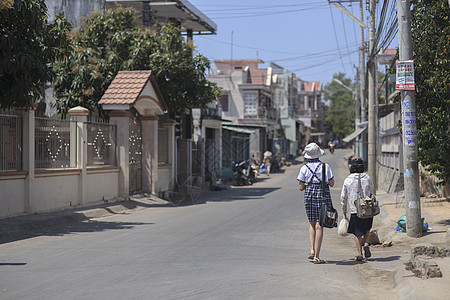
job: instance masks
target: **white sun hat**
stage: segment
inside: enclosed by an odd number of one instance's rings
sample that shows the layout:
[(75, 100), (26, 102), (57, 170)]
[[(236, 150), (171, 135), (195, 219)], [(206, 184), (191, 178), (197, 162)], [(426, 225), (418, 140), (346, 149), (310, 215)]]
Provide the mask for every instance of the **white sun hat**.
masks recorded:
[(314, 143), (310, 143), (305, 147), (304, 154), (304, 158), (309, 159), (314, 159), (319, 157), (323, 155), (324, 153), (324, 152), (317, 144), (313, 142)]
[(268, 151), (267, 150), (264, 154), (264, 157), (268, 157), (272, 156), (272, 152)]

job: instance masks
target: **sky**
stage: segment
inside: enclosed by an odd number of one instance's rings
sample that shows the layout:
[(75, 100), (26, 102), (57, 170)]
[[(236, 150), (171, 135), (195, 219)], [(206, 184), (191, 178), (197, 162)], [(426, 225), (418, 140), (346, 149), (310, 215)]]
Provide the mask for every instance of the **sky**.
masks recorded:
[[(190, 0), (188, 1), (217, 24), (217, 35), (194, 35), (194, 43), (197, 47), (197, 51), (213, 61), (217, 59), (260, 59), (264, 61), (260, 68), (266, 67), (273, 62), (296, 74), (301, 79), (307, 81), (320, 81), (324, 84), (331, 82), (333, 75), (341, 72), (353, 81), (356, 73), (355, 67), (359, 67), (360, 26), (353, 20), (334, 5), (325, 0), (280, 0), (276, 1), (260, 0), (231, 0), (225, 1), (203, 0)], [(352, 3), (342, 3), (349, 11), (359, 18), (359, 1)], [(364, 7), (364, 23), (368, 24), (368, 10)], [(396, 37), (389, 47), (396, 48), (398, 43)], [(368, 29), (364, 32), (366, 42), (368, 37)], [(378, 15), (382, 1), (379, 2), (377, 9)], [(380, 21), (377, 17), (376, 24)]]

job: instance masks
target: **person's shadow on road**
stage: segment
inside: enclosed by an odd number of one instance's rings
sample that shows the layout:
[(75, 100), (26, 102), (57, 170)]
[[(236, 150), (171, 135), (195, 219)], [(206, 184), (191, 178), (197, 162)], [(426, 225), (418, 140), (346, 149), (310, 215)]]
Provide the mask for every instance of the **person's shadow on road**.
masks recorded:
[(327, 260), (328, 265), (329, 264), (333, 264), (346, 266), (350, 266), (367, 263), (368, 262), (387, 262), (399, 260), (402, 256), (388, 256), (390, 257), (385, 257), (369, 258), (362, 261), (357, 261), (354, 259), (335, 261), (331, 260)]

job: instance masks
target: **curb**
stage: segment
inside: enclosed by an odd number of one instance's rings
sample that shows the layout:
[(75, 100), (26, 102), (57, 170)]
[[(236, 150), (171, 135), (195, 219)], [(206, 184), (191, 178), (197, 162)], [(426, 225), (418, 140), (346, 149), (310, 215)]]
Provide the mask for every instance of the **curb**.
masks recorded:
[(394, 270), (395, 274), (395, 280), (396, 286), (395, 288), (396, 294), (399, 300), (403, 300), (416, 299), (416, 295), (412, 285), (411, 284), (408, 280), (404, 280), (406, 270), (403, 264)]

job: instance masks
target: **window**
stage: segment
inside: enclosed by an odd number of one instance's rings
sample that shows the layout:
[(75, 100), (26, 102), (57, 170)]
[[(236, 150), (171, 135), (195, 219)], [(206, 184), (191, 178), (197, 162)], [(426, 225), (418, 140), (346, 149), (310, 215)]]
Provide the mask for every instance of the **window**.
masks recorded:
[(247, 117), (257, 117), (258, 98), (258, 94), (256, 93), (244, 93), (244, 116)]
[(228, 112), (229, 107), (228, 109), (229, 104), (228, 101), (228, 96), (229, 98), (228, 94), (222, 94), (220, 97), (219, 101), (222, 108), (222, 111), (227, 112)]

